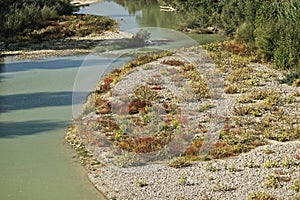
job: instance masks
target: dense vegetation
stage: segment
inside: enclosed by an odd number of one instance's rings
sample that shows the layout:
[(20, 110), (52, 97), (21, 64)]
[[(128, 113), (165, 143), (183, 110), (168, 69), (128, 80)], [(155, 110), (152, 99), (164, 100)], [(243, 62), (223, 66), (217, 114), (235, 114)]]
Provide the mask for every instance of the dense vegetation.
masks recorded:
[(19, 34), (25, 34), (35, 29), (42, 27), (45, 21), (53, 19), (57, 19), (59, 15), (70, 14), (75, 10), (71, 5), (69, 0), (17, 0), (19, 1), (13, 0), (0, 0), (0, 3), (2, 8), (0, 14), (0, 23), (1, 27), (0, 36), (9, 36)]
[(73, 36), (84, 36), (92, 34), (99, 34), (104, 31), (117, 29), (118, 23), (114, 20), (106, 17), (86, 15), (71, 15), (77, 8), (70, 4), (70, 0), (18, 0), (20, 1), (12, 0), (0, 0), (3, 9), (0, 13), (0, 42), (4, 42), (5, 46), (4, 48), (9, 49), (10, 43), (18, 43), (18, 46), (27, 46), (31, 43), (56, 39), (61, 39)]
[(262, 58), (268, 61), (272, 61), (279, 68), (284, 69), (299, 68), (300, 61), (300, 2), (297, 0), (266, 0), (262, 1), (256, 0), (164, 0), (165, 3), (174, 6), (179, 12), (183, 13), (186, 19), (185, 27), (190, 29), (214, 27), (235, 38), (235, 39), (245, 41)]
[[(299, 78), (300, 70), (300, 4), (299, 0), (266, 0), (262, 1), (256, 0), (142, 0), (123, 1), (116, 0), (116, 2), (127, 7), (130, 13), (143, 9), (143, 15), (152, 15), (147, 18), (157, 22), (157, 18), (163, 18), (147, 11), (147, 7), (159, 3), (173, 6), (184, 20), (176, 19), (180, 23), (182, 20), (184, 23), (180, 25), (182, 29), (193, 29), (204, 30), (209, 27), (224, 33), (234, 38), (238, 41), (244, 41), (262, 59), (268, 61), (273, 62), (276, 67), (282, 69), (291, 69), (291, 73), (287, 78), (286, 82), (290, 82), (295, 79)], [(71, 14), (75, 8), (70, 4), (70, 0), (0, 0), (2, 7), (0, 14), (0, 41), (12, 36), (36, 36), (37, 30), (45, 28), (47, 33), (52, 33), (53, 30), (59, 30), (60, 37), (73, 35), (71, 31), (65, 31), (65, 25), (54, 28), (55, 26), (48, 27), (49, 21), (58, 20), (59, 16)], [(115, 24), (111, 21), (103, 20), (103, 25), (109, 27)], [(160, 23), (172, 23), (163, 21)], [(40, 38), (44, 38), (43, 34)], [(64, 19), (59, 21), (66, 21)]]

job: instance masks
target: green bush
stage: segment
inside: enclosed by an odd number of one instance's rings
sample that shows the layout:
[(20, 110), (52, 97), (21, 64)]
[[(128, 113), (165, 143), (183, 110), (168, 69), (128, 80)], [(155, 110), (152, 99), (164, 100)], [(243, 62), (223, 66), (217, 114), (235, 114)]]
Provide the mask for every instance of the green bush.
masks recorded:
[(274, 63), (277, 68), (285, 69), (286, 68), (290, 68), (296, 65), (297, 61), (297, 54), (299, 53), (295, 47), (292, 47), (294, 46), (287, 43), (289, 42), (280, 42), (278, 47), (274, 50)]
[(299, 1), (297, 4), (297, 0), (279, 1), (280, 0), (274, 1), (269, 0), (264, 2), (258, 11), (256, 18), (255, 25), (256, 27), (255, 32), (256, 46), (259, 54), (264, 58), (269, 61), (273, 61), (275, 65), (279, 68), (290, 68), (299, 64), (299, 60), (300, 56), (299, 54), (300, 46), (299, 39), (300, 41), (300, 22), (299, 24), (300, 16), (300, 8)]
[(169, 0), (164, 0), (165, 4), (170, 4), (178, 10), (182, 15), (184, 19), (184, 27), (181, 28), (203, 29), (209, 26), (217, 27), (230, 36), (235, 36), (236, 39), (245, 41), (251, 47), (255, 50), (259, 57), (267, 61), (273, 62), (277, 68), (290, 69), (300, 64), (300, 5), (299, 0), (267, 0), (263, 1), (257, 0), (221, 0), (217, 1), (205, 0), (193, 1), (195, 0), (177, 0), (173, 1)]
[(230, 35), (234, 33), (239, 25), (243, 23), (245, 17), (243, 12), (244, 12), (242, 8), (241, 10), (242, 1), (234, 0), (228, 1), (230, 2), (225, 3), (222, 9), (221, 15), (222, 27), (225, 32), (226, 33)]
[(238, 40), (241, 40), (247, 42), (252, 42), (254, 41), (254, 37), (253, 34), (254, 28), (253, 24), (252, 24), (248, 22), (244, 22), (244, 23), (240, 25), (237, 29), (235, 34), (235, 38)]
[(44, 6), (41, 10), (41, 16), (43, 21), (49, 20), (52, 19), (56, 19), (58, 18), (58, 14), (56, 10), (53, 8), (46, 6)]
[(285, 83), (291, 85), (292, 85), (295, 80), (300, 79), (300, 67), (299, 67), (295, 69), (290, 71), (290, 72), (285, 74), (285, 78), (284, 79), (279, 81), (281, 83)]
[(7, 36), (11, 37), (12, 36), (23, 35), (36, 29), (40, 28), (45, 20), (56, 19), (58, 15), (71, 14), (75, 8), (71, 5), (69, 0), (7, 0), (0, 0), (2, 8), (0, 14), (0, 24), (1, 28), (0, 32), (0, 36), (4, 37)]
[(36, 22), (40, 20), (40, 14), (36, 9), (36, 5), (34, 4), (30, 4), (32, 5), (27, 5), (19, 9), (16, 5), (12, 5), (10, 8), (10, 12), (5, 15), (5, 23), (3, 24), (4, 30), (7, 33), (11, 34), (15, 32), (27, 32), (29, 28), (30, 29), (36, 27), (38, 23)]

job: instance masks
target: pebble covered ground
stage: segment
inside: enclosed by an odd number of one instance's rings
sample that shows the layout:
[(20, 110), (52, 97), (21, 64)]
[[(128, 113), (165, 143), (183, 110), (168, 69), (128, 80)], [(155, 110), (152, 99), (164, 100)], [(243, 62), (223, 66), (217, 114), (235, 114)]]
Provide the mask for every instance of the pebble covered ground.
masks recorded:
[[(276, 199), (299, 199), (299, 193), (291, 189), (294, 182), (300, 178), (300, 162), (299, 158), (300, 152), (300, 142), (289, 142), (287, 143), (275, 143), (259, 147), (247, 153), (235, 157), (222, 160), (216, 160), (204, 162), (197, 162), (186, 168), (175, 169), (163, 164), (148, 165), (139, 167), (121, 168), (113, 166), (102, 167), (94, 171), (89, 173), (89, 177), (99, 190), (110, 199), (194, 199), (230, 199), (234, 200), (247, 199), (252, 193), (264, 192), (270, 194)], [(267, 188), (271, 184), (279, 184), (278, 188)], [(279, 163), (275, 166), (268, 167), (269, 162)], [(270, 181), (271, 177), (275, 177), (274, 181)], [(265, 153), (272, 150), (271, 154)]]
[[(235, 156), (207, 161), (193, 161), (190, 166), (179, 168), (171, 168), (166, 160), (146, 163), (139, 166), (128, 166), (113, 162), (117, 153), (111, 147), (111, 143), (101, 140), (111, 134), (103, 134), (95, 125), (99, 120), (99, 115), (92, 111), (84, 115), (81, 119), (79, 128), (72, 129), (68, 132), (66, 138), (77, 150), (81, 151), (82, 164), (88, 169), (88, 175), (93, 184), (109, 199), (246, 199), (299, 199), (300, 181), (300, 140), (281, 142), (268, 139), (253, 149)], [(207, 85), (214, 87), (211, 100), (215, 106), (211, 108), (210, 112), (203, 112), (195, 117), (201, 123), (202, 129), (210, 128), (217, 131), (224, 125), (222, 121), (225, 115), (237, 117), (234, 111), (236, 107), (244, 104), (247, 99), (245, 93), (231, 94), (223, 91), (230, 72), (219, 73), (211, 61), (211, 60), (199, 53), (199, 48), (196, 53), (192, 50), (179, 51), (174, 54), (140, 66), (126, 75), (114, 86), (116, 90), (105, 94), (110, 100), (121, 94), (130, 93), (128, 84), (137, 85), (142, 82), (147, 82), (150, 76), (165, 75), (174, 70), (165, 70), (162, 64), (167, 60), (182, 60), (198, 66), (198, 70), (207, 81)], [(282, 109), (291, 120), (291, 130), (296, 130), (296, 135), (299, 127), (299, 87), (294, 87), (283, 84), (279, 84), (275, 77), (281, 77), (280, 73), (262, 65), (250, 63), (253, 73), (262, 71), (261, 80), (256, 80), (261, 84), (253, 84), (251, 78), (251, 88), (247, 87), (243, 88), (249, 92), (273, 89), (282, 94), (280, 98), (287, 99), (278, 104), (278, 111)], [(241, 121), (249, 120), (246, 128), (255, 130), (257, 124), (263, 124), (264, 116), (273, 112), (270, 108), (262, 113), (255, 113), (239, 116)], [(216, 142), (214, 132), (205, 132), (200, 134), (194, 133), (193, 138), (205, 137), (205, 134), (214, 139), (212, 142)], [(191, 105), (186, 107), (192, 111), (194, 106), (198, 108), (204, 103), (199, 101), (194, 104), (182, 104), (182, 109), (187, 105)], [(172, 84), (160, 78), (160, 87), (172, 88)], [(124, 154), (124, 162), (131, 162), (130, 154)], [(184, 92), (175, 87), (172, 92)], [(280, 121), (276, 121), (273, 126), (280, 125)], [(253, 103), (264, 103), (256, 99)], [(286, 98), (296, 94), (292, 99)], [(212, 114), (218, 111), (217, 116)], [(233, 123), (239, 123), (239, 119)], [(184, 80), (180, 79), (183, 85)], [(97, 112), (104, 112), (103, 109)], [(178, 86), (178, 82), (173, 84)], [(114, 92), (119, 94), (114, 96)], [(204, 118), (209, 120), (200, 120)]]

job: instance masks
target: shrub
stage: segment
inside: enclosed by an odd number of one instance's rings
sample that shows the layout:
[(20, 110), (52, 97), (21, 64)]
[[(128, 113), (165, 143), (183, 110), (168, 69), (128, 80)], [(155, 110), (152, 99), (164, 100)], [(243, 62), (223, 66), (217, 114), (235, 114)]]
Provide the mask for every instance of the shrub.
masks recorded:
[(254, 32), (255, 36), (256, 44), (257, 49), (258, 47), (258, 53), (264, 58), (270, 61), (273, 61), (277, 68), (290, 68), (299, 64), (299, 59), (300, 57), (298, 52), (300, 47), (299, 42), (300, 38), (299, 37), (300, 33), (299, 24), (300, 15), (299, 8), (300, 10), (299, 3), (295, 0), (291, 0), (287, 1), (265, 1), (260, 7), (257, 13), (256, 18), (255, 24), (256, 28)]
[(240, 25), (237, 29), (236, 34), (235, 32), (235, 37), (237, 40), (241, 40), (247, 42), (253, 42), (254, 40), (253, 31), (254, 33), (254, 27), (251, 23), (247, 22), (244, 22), (244, 23)]
[(21, 32), (19, 31), (26, 32), (30, 32), (27, 30), (30, 30), (38, 26), (38, 21), (40, 17), (39, 9), (37, 9), (36, 5), (32, 5), (28, 4), (30, 5), (26, 5), (23, 7), (19, 8), (15, 5), (10, 6), (10, 11), (6, 14), (5, 19), (4, 25), (1, 27), (4, 27), (3, 31), (6, 33), (14, 34), (14, 32)]
[(184, 62), (180, 60), (174, 59), (170, 60), (164, 60), (160, 63), (172, 66), (183, 66), (184, 64)]
[(282, 186), (280, 182), (280, 176), (277, 174), (271, 174), (266, 177), (267, 181), (266, 180), (265, 185), (267, 188), (271, 188), (275, 189), (279, 187), (283, 187)]
[(278, 81), (281, 83), (285, 83), (291, 85), (298, 79), (300, 79), (300, 68), (296, 68), (298, 69), (292, 70), (288, 73), (285, 74), (285, 78), (281, 80)]
[(248, 196), (248, 199), (251, 200), (275, 200), (275, 198), (271, 195), (267, 193), (261, 192), (255, 192), (257, 193), (253, 193)]
[(47, 7), (49, 6), (44, 6), (41, 10), (41, 16), (43, 21), (49, 20), (52, 19), (56, 19), (58, 18), (58, 14), (56, 10), (53, 8)]
[(15, 1), (1, 2), (2, 7), (0, 17), (0, 27), (1, 25), (0, 35), (7, 36), (13, 36), (22, 35), (30, 32), (33, 30), (42, 26), (43, 21), (51, 19), (56, 19), (60, 15), (70, 14), (76, 9), (71, 5), (69, 0), (39, 0), (35, 1), (29, 0), (21, 0), (19, 1)]
[(187, 158), (189, 157), (180, 157), (178, 158), (177, 158), (173, 160), (168, 164), (170, 167), (177, 168), (181, 168), (191, 166), (191, 161)]
[(299, 179), (295, 181), (291, 187), (291, 189), (297, 192), (300, 192), (300, 179)]

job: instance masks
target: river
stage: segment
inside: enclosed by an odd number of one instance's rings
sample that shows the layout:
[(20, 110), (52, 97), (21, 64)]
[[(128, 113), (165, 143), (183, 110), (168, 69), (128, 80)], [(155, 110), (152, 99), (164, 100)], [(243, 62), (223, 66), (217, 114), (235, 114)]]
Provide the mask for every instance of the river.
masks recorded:
[[(128, 31), (139, 28), (144, 27), (157, 27), (178, 30), (184, 22), (184, 18), (179, 14), (175, 12), (165, 12), (160, 10), (159, 4), (157, 0), (120, 0), (108, 1), (109, 0), (97, 3), (81, 8), (77, 13), (85, 14), (100, 15), (107, 16), (114, 19), (118, 20), (120, 23), (120, 31)], [(206, 34), (186, 33), (187, 36), (195, 40), (200, 44), (204, 44), (218, 40), (225, 40), (224, 36), (215, 34)]]
[(72, 158), (74, 151), (65, 143), (64, 138), (65, 129), (71, 121), (72, 114), (71, 110), (73, 82), (79, 67), (84, 57), (49, 58), (35, 61), (25, 61), (17, 62), (8, 61), (1, 66), (0, 83), (1, 92), (0, 101), (0, 172), (0, 199), (7, 200), (33, 199), (46, 200), (60, 199), (69, 200), (94, 200), (99, 199), (99, 194), (90, 183), (84, 170), (76, 159)]
[[(7, 200), (94, 200), (104, 198), (93, 186), (89, 181), (85, 171), (76, 158), (75, 153), (64, 140), (65, 130), (72, 120), (72, 97), (74, 84), (78, 70), (87, 57), (83, 56), (51, 57), (35, 60), (16, 61), (9, 58), (5, 58), (5, 64), (1, 64), (0, 69), (0, 183), (0, 199)], [(173, 28), (177, 23), (170, 13), (161, 13), (156, 1), (146, 1), (153, 3), (145, 5), (140, 3), (135, 6), (136, 1), (118, 1), (118, 5), (114, 0), (100, 3), (92, 4), (91, 6), (82, 8), (78, 13), (84, 13), (109, 16), (120, 21), (122, 30), (126, 30), (141, 27), (154, 27)], [(100, 68), (106, 66), (111, 60), (102, 59), (103, 63), (99, 64)], [(80, 97), (80, 91), (76, 91)], [(169, 32), (163, 33), (167, 36)]]
[(120, 23), (120, 30), (125, 31), (141, 27), (154, 27), (171, 28), (176, 29), (179, 25), (178, 17), (176, 13), (168, 12), (161, 12), (158, 2), (155, 0), (146, 1), (134, 0), (124, 0), (122, 1), (119, 0), (115, 1), (107, 1), (96, 3), (91, 6), (84, 7), (80, 9), (78, 13), (107, 16), (114, 19), (118, 20)]

